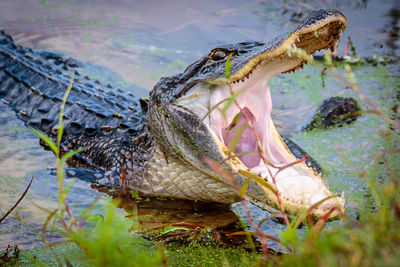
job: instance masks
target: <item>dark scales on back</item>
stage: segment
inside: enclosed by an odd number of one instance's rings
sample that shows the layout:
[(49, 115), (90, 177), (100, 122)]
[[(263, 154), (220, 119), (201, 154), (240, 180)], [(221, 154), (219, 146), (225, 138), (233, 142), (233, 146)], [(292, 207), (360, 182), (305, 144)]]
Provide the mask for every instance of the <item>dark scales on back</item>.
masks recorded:
[[(147, 163), (152, 153), (152, 144), (146, 129), (146, 106), (140, 103), (139, 99), (129, 93), (102, 84), (96, 80), (92, 80), (76, 73), (72, 89), (65, 104), (64, 121), (65, 126), (61, 148), (63, 153), (83, 147), (88, 147), (68, 162), (70, 166), (112, 172), (114, 173), (114, 183), (118, 186), (122, 163), (126, 166), (127, 175), (131, 176), (142, 177)], [(0, 31), (0, 95), (5, 103), (10, 105), (28, 125), (41, 131), (48, 136), (55, 140), (58, 129), (58, 119), (61, 103), (76, 63), (71, 64), (71, 60), (64, 60), (52, 53), (38, 53), (29, 48), (22, 47), (14, 43), (12, 39)]]

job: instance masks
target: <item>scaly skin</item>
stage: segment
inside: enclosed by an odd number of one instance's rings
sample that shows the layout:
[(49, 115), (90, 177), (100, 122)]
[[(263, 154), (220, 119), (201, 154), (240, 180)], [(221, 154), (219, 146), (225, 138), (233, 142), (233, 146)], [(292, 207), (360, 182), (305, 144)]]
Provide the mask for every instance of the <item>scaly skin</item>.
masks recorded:
[[(248, 77), (256, 67), (275, 57), (283, 61), (293, 60), (286, 52), (287, 46), (294, 43), (309, 53), (333, 46), (338, 39), (341, 31), (346, 25), (346, 20), (340, 12), (332, 10), (319, 10), (312, 13), (290, 33), (283, 35), (268, 43), (247, 42), (224, 46), (214, 49), (207, 55), (190, 65), (183, 73), (170, 77), (162, 78), (150, 93), (149, 101), (139, 100), (130, 94), (78, 75), (75, 76), (73, 87), (67, 101), (64, 113), (65, 130), (62, 141), (62, 149), (63, 153), (85, 146), (86, 150), (73, 157), (68, 163), (71, 167), (82, 167), (99, 171), (95, 183), (113, 186), (121, 186), (122, 165), (124, 166), (128, 187), (149, 195), (160, 195), (181, 198), (229, 203), (240, 200), (237, 188), (242, 186), (248, 178), (241, 175), (235, 169), (236, 159), (226, 161), (222, 166), (234, 171), (235, 181), (227, 180), (207, 164), (205, 158), (220, 162), (230, 153), (218, 142), (199, 116), (178, 102), (191, 93), (192, 88), (200, 84), (206, 84), (221, 77), (225, 77), (225, 67), (226, 57), (217, 56), (232, 54), (231, 76), (229, 82), (233, 84)], [(50, 57), (15, 44), (12, 38), (0, 31), (0, 95), (5, 103), (10, 105), (26, 123), (54, 139), (57, 132), (58, 116), (60, 104), (74, 66), (73, 60), (65, 60), (61, 57)], [(248, 186), (248, 199), (267, 209), (279, 207), (276, 197), (258, 182), (251, 180)], [(295, 214), (307, 207), (302, 204), (283, 200), (285, 211)], [(317, 216), (326, 212), (327, 208), (314, 211)], [(320, 35), (320, 40), (314, 36), (316, 31)]]

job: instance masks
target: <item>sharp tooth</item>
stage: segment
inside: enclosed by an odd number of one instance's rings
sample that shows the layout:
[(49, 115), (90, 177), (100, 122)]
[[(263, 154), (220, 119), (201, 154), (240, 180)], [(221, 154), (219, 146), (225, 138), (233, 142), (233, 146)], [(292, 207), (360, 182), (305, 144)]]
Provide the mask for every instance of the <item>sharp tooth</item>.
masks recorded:
[(300, 42), (300, 38), (298, 36), (296, 40), (298, 42)]
[(279, 56), (281, 61), (285, 60), (284, 59), (284, 55), (281, 55)]

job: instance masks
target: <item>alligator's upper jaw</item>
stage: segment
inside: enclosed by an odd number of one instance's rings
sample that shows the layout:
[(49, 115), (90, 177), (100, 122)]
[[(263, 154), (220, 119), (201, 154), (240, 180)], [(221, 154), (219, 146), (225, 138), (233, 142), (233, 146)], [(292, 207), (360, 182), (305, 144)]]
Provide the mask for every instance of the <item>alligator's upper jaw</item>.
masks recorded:
[[(230, 98), (233, 94), (238, 93), (233, 104), (224, 112), (216, 108), (210, 115), (209, 126), (216, 136), (216, 141), (227, 158), (232, 158), (233, 153), (238, 156), (227, 162), (234, 171), (246, 170), (258, 175), (274, 186), (274, 178), (281, 200), (282, 204), (289, 213), (296, 214), (323, 199), (334, 195), (325, 185), (321, 178), (314, 170), (303, 163), (299, 163), (278, 172), (280, 168), (297, 160), (287, 148), (277, 131), (271, 119), (271, 113), (272, 105), (269, 86), (269, 80), (276, 74), (290, 71), (302, 66), (304, 60), (286, 52), (286, 47), (295, 45), (313, 54), (317, 50), (333, 47), (339, 39), (345, 20), (338, 19), (323, 25), (292, 34), (281, 46), (271, 51), (267, 51), (256, 56), (240, 70), (233, 75), (229, 84), (222, 84), (215, 88), (210, 99), (210, 106), (213, 107), (225, 99)], [(343, 195), (328, 199), (312, 211), (313, 215), (320, 216), (331, 211), (331, 218), (335, 217), (343, 211), (345, 203)], [(268, 206), (280, 207), (276, 197), (269, 189), (262, 187), (267, 197)], [(248, 192), (252, 201), (260, 197)]]
[[(318, 20), (310, 16), (310, 18), (314, 22), (307, 25), (308, 20), (303, 21), (304, 27), (302, 24), (286, 38), (277, 43), (267, 44), (262, 48), (257, 50), (245, 64), (241, 65), (237, 71), (231, 75), (230, 80), (232, 82), (243, 80), (251, 74), (260, 64), (266, 64), (278, 60), (287, 62), (294, 59), (291, 54), (286, 52), (288, 47), (296, 47), (301, 49), (310, 54), (312, 54), (319, 50), (330, 48), (332, 52), (340, 38), (342, 33), (347, 25), (347, 20), (341, 13), (334, 11), (319, 10), (315, 13), (322, 12), (323, 19)], [(270, 71), (273, 75), (294, 70), (297, 68), (302, 66), (305, 60), (299, 59), (295, 64), (289, 65), (291, 64), (279, 65), (283, 68), (275, 68), (274, 71), (271, 65)], [(329, 13), (333, 11), (333, 15)]]

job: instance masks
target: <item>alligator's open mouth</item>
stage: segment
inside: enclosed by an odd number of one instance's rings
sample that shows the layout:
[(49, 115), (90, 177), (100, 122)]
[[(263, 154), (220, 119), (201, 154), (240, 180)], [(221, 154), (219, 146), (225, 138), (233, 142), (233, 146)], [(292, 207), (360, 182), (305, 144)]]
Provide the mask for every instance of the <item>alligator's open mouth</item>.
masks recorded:
[[(267, 209), (279, 209), (281, 204), (288, 213), (297, 214), (322, 200), (327, 199), (311, 212), (318, 217), (328, 213), (330, 218), (336, 217), (344, 211), (345, 200), (343, 195), (335, 195), (327, 188), (319, 174), (313, 169), (302, 162), (283, 168), (297, 160), (284, 143), (276, 129), (271, 118), (272, 104), (269, 85), (270, 78), (278, 74), (293, 71), (303, 67), (307, 60), (298, 54), (287, 49), (297, 47), (308, 54), (312, 54), (321, 49), (334, 49), (347, 22), (344, 16), (336, 15), (319, 20), (315, 20), (309, 25), (300, 27), (279, 43), (257, 52), (232, 73), (227, 83), (220, 83), (214, 86), (210, 87), (200, 83), (194, 87), (185, 100), (181, 99), (179, 104), (188, 101), (185, 106), (201, 116), (207, 116), (205, 122), (222, 156), (226, 158), (225, 162), (233, 172), (240, 176), (245, 172), (255, 175), (272, 185), (279, 193), (280, 205), (275, 192), (260, 184), (258, 186), (265, 196), (260, 196), (258, 189), (254, 195), (249, 189), (246, 194), (250, 200)], [(193, 100), (192, 96), (205, 94), (209, 96)], [(228, 102), (232, 102), (228, 108), (224, 108)], [(235, 101), (225, 101), (230, 99)]]
[[(258, 175), (273, 184), (275, 178), (276, 187), (286, 208), (289, 212), (293, 206), (303, 206), (304, 209), (328, 197), (333, 195), (325, 185), (319, 175), (311, 168), (302, 162), (286, 168), (281, 168), (297, 160), (285, 145), (275, 127), (271, 117), (272, 104), (269, 85), (269, 80), (277, 74), (295, 70), (303, 67), (305, 60), (294, 55), (287, 51), (287, 47), (295, 47), (300, 48), (311, 54), (321, 49), (331, 48), (333, 50), (340, 37), (341, 33), (346, 22), (339, 19), (335, 19), (316, 29), (309, 29), (304, 32), (295, 33), (279, 47), (270, 52), (264, 53), (254, 58), (239, 71), (233, 75), (229, 84), (221, 85), (214, 89), (210, 99), (210, 106), (212, 107), (237, 94), (233, 103), (223, 112), (219, 109), (215, 109), (210, 116), (210, 127), (224, 147), (225, 155), (231, 158), (233, 153), (240, 161), (230, 161), (230, 165), (237, 170), (246, 170)], [(319, 206), (314, 213), (321, 215), (333, 209), (331, 216), (336, 216), (344, 207), (344, 195), (326, 201)]]

